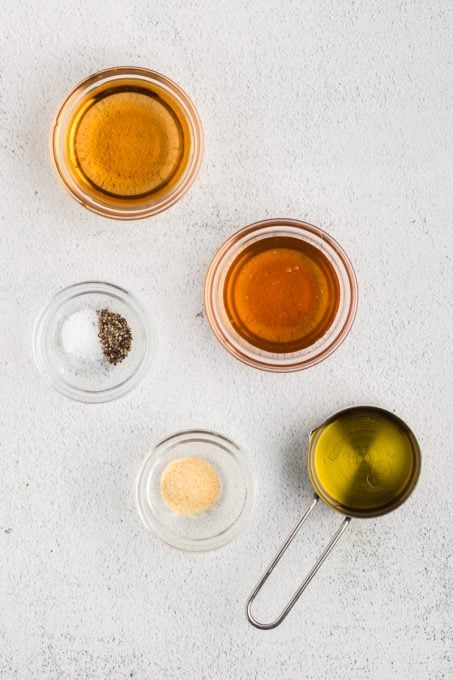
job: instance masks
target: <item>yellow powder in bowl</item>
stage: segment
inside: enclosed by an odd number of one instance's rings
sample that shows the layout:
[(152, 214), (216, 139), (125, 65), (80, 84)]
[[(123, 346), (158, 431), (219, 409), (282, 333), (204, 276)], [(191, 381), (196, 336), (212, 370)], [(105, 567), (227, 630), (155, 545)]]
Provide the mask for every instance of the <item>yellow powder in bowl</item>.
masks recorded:
[(182, 515), (194, 515), (205, 511), (212, 507), (219, 497), (221, 492), (221, 485), (219, 477), (213, 466), (203, 458), (186, 457), (170, 462), (163, 471), (161, 478), (161, 489), (162, 499), (169, 509)]

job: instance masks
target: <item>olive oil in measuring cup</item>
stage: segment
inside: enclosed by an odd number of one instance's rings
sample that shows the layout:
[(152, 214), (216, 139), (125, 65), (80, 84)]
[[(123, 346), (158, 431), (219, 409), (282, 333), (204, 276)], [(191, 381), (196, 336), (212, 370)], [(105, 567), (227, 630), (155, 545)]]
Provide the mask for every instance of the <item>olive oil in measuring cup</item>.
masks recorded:
[(332, 417), (312, 433), (310, 443), (309, 470), (312, 481), (320, 497), (330, 506), (347, 514), (360, 517), (382, 514), (404, 500), (411, 481), (418, 472), (418, 462), (414, 455), (415, 438), (408, 428), (402, 427), (400, 419), (388, 412), (371, 407), (365, 406), (346, 410)]
[[(287, 616), (315, 575), (348, 526), (352, 517), (366, 518), (379, 516), (395, 509), (405, 501), (414, 489), (420, 473), (421, 457), (417, 440), (408, 426), (394, 414), (381, 408), (366, 406), (357, 406), (334, 414), (311, 433), (308, 456), (309, 473), (315, 492), (312, 502), (295, 526), (267, 569), (247, 601), (247, 616), (250, 623), (260, 629), (272, 629), (279, 625)], [(272, 622), (261, 622), (256, 619), (252, 611), (253, 602), (274, 569), (320, 499), (344, 516), (342, 522), (290, 600)]]

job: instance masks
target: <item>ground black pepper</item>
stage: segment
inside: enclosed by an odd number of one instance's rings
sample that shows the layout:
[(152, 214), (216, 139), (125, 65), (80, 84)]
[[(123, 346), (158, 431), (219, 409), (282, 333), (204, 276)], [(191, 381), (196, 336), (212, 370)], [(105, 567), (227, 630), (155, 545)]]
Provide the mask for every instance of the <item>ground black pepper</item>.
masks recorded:
[(107, 309), (97, 310), (99, 322), (99, 329), (98, 336), (101, 342), (104, 355), (109, 363), (116, 365), (124, 360), (131, 348), (132, 342), (132, 335), (131, 330), (125, 318), (118, 314)]

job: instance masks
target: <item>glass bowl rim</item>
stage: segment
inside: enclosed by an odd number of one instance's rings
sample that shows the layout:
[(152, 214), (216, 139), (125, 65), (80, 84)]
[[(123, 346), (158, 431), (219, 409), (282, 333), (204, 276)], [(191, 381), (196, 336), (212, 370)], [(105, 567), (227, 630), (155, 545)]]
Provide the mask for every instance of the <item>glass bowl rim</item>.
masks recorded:
[[(138, 515), (145, 529), (165, 544), (184, 552), (208, 552), (220, 549), (236, 539), (248, 524), (251, 518), (255, 504), (256, 492), (256, 480), (253, 468), (243, 449), (231, 438), (214, 430), (207, 428), (190, 428), (178, 431), (158, 441), (144, 457), (140, 464), (135, 483), (135, 504)], [(145, 516), (143, 508), (145, 491), (145, 485), (149, 477), (151, 465), (166, 451), (167, 446), (170, 442), (181, 443), (194, 435), (203, 438), (205, 442), (212, 443), (218, 446), (220, 441), (228, 446), (228, 451), (233, 457), (239, 468), (244, 485), (246, 494), (245, 500), (240, 513), (230, 525), (218, 534), (203, 539), (179, 538), (158, 521), (149, 522), (149, 516)], [(149, 514), (154, 521), (155, 515), (151, 509)]]
[[(207, 271), (204, 288), (204, 305), (208, 322), (216, 338), (227, 351), (244, 364), (266, 371), (282, 373), (299, 371), (310, 367), (322, 361), (335, 351), (342, 343), (350, 331), (356, 316), (358, 305), (358, 286), (356, 274), (350, 259), (344, 250), (336, 240), (322, 229), (310, 223), (292, 218), (271, 218), (249, 224), (230, 235), (217, 250), (212, 258)], [(299, 229), (302, 241), (304, 232), (309, 233), (319, 238), (330, 246), (344, 268), (347, 278), (350, 296), (350, 302), (346, 317), (343, 323), (328, 345), (313, 357), (286, 364), (282, 362), (272, 363), (273, 354), (262, 351), (263, 361), (259, 360), (244, 348), (240, 349), (232, 344), (225, 331), (225, 326), (216, 311), (216, 305), (214, 300), (216, 292), (214, 288), (216, 275), (225, 257), (232, 254), (258, 231), (269, 231), (269, 237), (274, 230), (284, 226)]]
[[(92, 280), (72, 284), (58, 291), (42, 308), (36, 319), (33, 334), (33, 356), (39, 372), (58, 392), (73, 400), (89, 404), (104, 403), (122, 397), (133, 389), (147, 373), (150, 365), (155, 342), (151, 343), (151, 331), (149, 322), (143, 306), (134, 295), (124, 288), (108, 282)], [(48, 325), (56, 312), (64, 303), (81, 295), (90, 294), (104, 294), (120, 300), (127, 307), (131, 308), (139, 320), (145, 340), (142, 359), (134, 372), (127, 378), (115, 386), (96, 391), (75, 387), (62, 380), (48, 360), (44, 347), (44, 342)]]
[[(89, 210), (104, 217), (120, 220), (133, 220), (144, 219), (160, 213), (169, 208), (184, 196), (197, 177), (203, 157), (204, 149), (204, 135), (201, 120), (197, 110), (187, 93), (173, 80), (161, 73), (144, 67), (132, 66), (117, 66), (102, 69), (86, 77), (70, 90), (58, 108), (52, 123), (50, 140), (51, 152), (51, 157), (59, 179), (65, 188), (75, 200)], [(71, 104), (73, 100), (83, 95), (92, 85), (118, 77), (128, 77), (136, 77), (140, 80), (144, 79), (151, 83), (155, 82), (168, 89), (177, 99), (182, 106), (192, 133), (193, 152), (180, 182), (167, 196), (153, 205), (125, 208), (101, 203), (83, 193), (68, 173), (64, 155), (58, 146), (65, 134), (67, 119), (61, 126), (61, 119), (71, 111)]]

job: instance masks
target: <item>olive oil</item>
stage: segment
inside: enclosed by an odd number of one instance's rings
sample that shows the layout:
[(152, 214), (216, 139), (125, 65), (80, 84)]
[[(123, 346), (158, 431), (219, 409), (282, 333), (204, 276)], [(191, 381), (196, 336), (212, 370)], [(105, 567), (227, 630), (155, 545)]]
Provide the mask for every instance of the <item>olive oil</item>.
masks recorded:
[(185, 114), (175, 97), (156, 84), (131, 78), (122, 78), (102, 85), (88, 92), (71, 114), (64, 142), (64, 151), (67, 165), (74, 182), (91, 198), (109, 203), (139, 205), (166, 194), (178, 183), (186, 167), (190, 152), (190, 134)]
[(273, 236), (254, 242), (243, 250), (232, 263), (226, 275), (224, 289), (224, 304), (229, 320), (238, 334), (253, 346), (265, 351), (276, 353), (296, 352), (316, 343), (327, 331), (334, 321), (339, 306), (340, 290), (338, 279), (333, 265), (320, 249), (301, 239), (288, 236)]
[(420, 466), (420, 453), (415, 437), (406, 425), (394, 415), (381, 409), (363, 406), (346, 410), (334, 416), (312, 433), (309, 457), (310, 477), (320, 497), (337, 510), (356, 516), (375, 516), (391, 510), (402, 502), (411, 491), (418, 477)]

